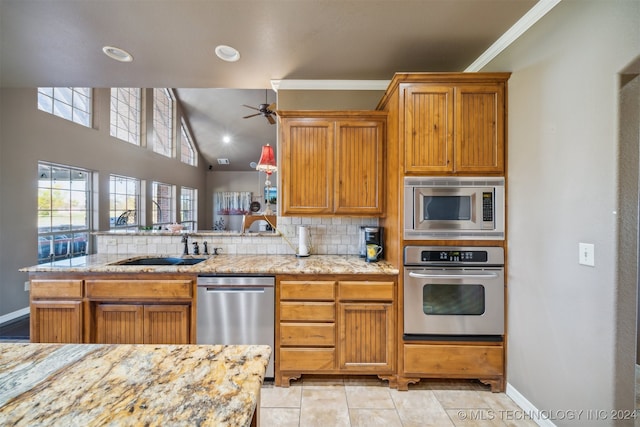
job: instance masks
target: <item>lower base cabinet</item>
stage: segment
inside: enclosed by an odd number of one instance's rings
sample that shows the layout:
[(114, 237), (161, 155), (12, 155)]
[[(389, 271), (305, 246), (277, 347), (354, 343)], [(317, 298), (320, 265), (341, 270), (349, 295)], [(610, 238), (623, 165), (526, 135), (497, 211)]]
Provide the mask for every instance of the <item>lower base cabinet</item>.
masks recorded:
[(30, 342), (45, 343), (83, 343), (83, 318), (82, 302), (83, 292), (83, 280), (57, 279), (35, 279), (30, 281)]
[(275, 385), (288, 387), (291, 380), (300, 378), (304, 374), (374, 374), (395, 384), (395, 280), (354, 280), (350, 277), (327, 277), (326, 280), (307, 280), (287, 279), (279, 280), (277, 291), (276, 316), (277, 327), (276, 338), (276, 362)]
[(438, 343), (404, 344), (402, 347), (403, 367), (402, 374), (398, 374), (398, 390), (407, 390), (410, 383), (417, 383), (422, 378), (455, 378), (476, 379), (491, 386), (492, 391), (497, 392), (504, 391), (504, 347), (502, 343), (467, 343), (455, 344), (442, 342)]

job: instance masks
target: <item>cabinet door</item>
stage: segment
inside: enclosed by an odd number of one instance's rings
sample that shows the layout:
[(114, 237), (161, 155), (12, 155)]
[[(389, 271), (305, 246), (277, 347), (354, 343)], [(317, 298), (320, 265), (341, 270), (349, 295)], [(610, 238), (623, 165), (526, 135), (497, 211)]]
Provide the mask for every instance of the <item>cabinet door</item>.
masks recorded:
[(339, 303), (339, 368), (345, 370), (370, 371), (378, 373), (395, 370), (394, 353), (395, 336), (394, 332), (393, 305), (389, 303)]
[(333, 211), (332, 199), (333, 189), (333, 157), (334, 125), (333, 121), (322, 119), (285, 119), (281, 121), (282, 164), (280, 169), (283, 201), (282, 210), (282, 215), (301, 214), (327, 214)]
[(336, 125), (336, 135), (334, 165), (335, 177), (334, 212), (338, 214), (381, 214), (383, 209), (382, 202), (383, 151), (384, 123), (380, 121), (351, 120), (347, 121), (338, 121)]
[(95, 343), (122, 344), (139, 344), (143, 343), (143, 330), (144, 332), (143, 318), (144, 306), (139, 304), (97, 304), (95, 308), (96, 333), (95, 338)]
[(453, 172), (454, 166), (453, 160), (454, 150), (453, 132), (454, 128), (454, 88), (450, 86), (423, 84), (404, 85), (405, 126), (404, 142), (405, 160), (405, 172), (431, 173), (436, 172)]
[(82, 305), (81, 301), (32, 301), (30, 311), (30, 341), (34, 343), (82, 343)]
[(190, 344), (189, 337), (190, 309), (189, 305), (183, 304), (179, 305), (144, 305), (144, 344)]
[(455, 96), (456, 113), (455, 120), (455, 168), (457, 172), (490, 173), (504, 173), (504, 86), (500, 84), (477, 84), (465, 86), (457, 86)]

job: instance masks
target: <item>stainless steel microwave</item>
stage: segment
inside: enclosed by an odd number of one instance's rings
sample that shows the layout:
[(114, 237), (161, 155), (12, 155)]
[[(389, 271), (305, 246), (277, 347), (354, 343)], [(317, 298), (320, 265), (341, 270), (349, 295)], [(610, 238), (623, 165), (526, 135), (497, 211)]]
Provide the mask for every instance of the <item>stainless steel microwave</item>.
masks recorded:
[(469, 240), (473, 239), (504, 240), (505, 236), (505, 183), (503, 177), (404, 177), (404, 240)]

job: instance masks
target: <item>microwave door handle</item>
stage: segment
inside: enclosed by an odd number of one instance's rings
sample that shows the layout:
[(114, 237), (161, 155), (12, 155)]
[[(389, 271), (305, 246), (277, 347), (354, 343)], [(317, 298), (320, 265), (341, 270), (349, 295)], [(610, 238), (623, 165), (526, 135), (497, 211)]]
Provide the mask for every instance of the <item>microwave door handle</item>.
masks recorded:
[(410, 277), (419, 278), (437, 278), (454, 279), (477, 278), (494, 278), (499, 277), (497, 273), (490, 272), (486, 273), (461, 274), (427, 274), (411, 272), (409, 274)]

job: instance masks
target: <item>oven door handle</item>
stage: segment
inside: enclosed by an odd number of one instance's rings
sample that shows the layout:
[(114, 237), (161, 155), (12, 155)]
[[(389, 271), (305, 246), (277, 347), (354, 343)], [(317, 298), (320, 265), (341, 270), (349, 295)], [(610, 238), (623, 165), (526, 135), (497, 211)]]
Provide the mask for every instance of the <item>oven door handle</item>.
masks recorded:
[(409, 272), (409, 276), (415, 278), (435, 278), (454, 279), (477, 278), (494, 278), (498, 277), (498, 274), (493, 272), (482, 273), (462, 274), (457, 274), (443, 273), (445, 274), (431, 273), (425, 274), (423, 273)]

